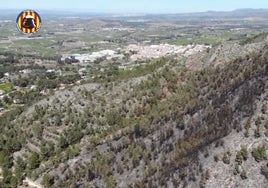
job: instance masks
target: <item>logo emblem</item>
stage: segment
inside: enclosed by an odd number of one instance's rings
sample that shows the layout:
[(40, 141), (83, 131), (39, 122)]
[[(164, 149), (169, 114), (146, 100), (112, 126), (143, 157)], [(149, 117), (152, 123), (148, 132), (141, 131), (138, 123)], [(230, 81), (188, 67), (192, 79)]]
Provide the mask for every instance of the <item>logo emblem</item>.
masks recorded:
[(41, 26), (41, 18), (38, 13), (32, 10), (26, 10), (22, 12), (18, 15), (16, 22), (17, 22), (17, 26), (20, 31), (27, 34), (33, 33), (39, 30)]

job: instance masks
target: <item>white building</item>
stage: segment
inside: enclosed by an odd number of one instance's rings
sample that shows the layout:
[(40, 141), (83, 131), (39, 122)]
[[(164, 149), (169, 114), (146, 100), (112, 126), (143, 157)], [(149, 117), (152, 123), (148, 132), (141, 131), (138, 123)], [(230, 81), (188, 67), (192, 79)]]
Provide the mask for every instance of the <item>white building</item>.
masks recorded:
[(101, 50), (103, 51), (94, 52), (90, 54), (73, 54), (68, 57), (68, 59), (77, 60), (81, 63), (89, 62), (93, 62), (100, 58), (110, 59), (115, 58), (122, 58), (123, 56), (124, 55), (118, 54), (113, 50)]

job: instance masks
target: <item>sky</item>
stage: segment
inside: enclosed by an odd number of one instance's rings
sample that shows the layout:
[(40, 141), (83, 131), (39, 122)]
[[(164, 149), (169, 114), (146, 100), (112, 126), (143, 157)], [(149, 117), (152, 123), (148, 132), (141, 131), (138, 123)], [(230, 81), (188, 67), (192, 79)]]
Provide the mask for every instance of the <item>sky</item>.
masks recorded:
[(105, 13), (105, 12), (112, 13), (173, 13), (196, 12), (202, 12), (211, 10), (216, 11), (228, 11), (237, 9), (248, 8), (268, 8), (268, 0), (183, 0), (185, 1), (179, 0), (0, 0), (1, 5), (0, 9), (20, 9), (49, 10), (72, 10), (76, 11), (83, 10)]

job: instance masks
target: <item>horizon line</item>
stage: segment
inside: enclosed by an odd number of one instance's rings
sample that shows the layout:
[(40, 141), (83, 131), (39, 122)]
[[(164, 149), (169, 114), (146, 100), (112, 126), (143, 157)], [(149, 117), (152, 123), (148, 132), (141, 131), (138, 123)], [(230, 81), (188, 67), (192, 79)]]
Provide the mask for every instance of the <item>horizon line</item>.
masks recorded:
[(248, 10), (264, 10), (268, 11), (268, 8), (242, 8), (230, 10), (214, 10), (194, 11), (177, 11), (159, 10), (158, 12), (156, 11), (132, 11), (112, 10), (102, 10), (86, 9), (78, 8), (74, 10), (73, 9), (65, 8), (21, 8), (0, 8), (1, 11), (18, 11), (29, 10), (50, 11), (59, 11), (59, 13), (61, 12), (76, 13), (80, 12), (81, 13), (85, 13), (104, 14), (184, 14), (199, 13), (203, 13), (216, 12), (214, 13), (221, 12), (226, 12), (226, 13), (230, 12)]

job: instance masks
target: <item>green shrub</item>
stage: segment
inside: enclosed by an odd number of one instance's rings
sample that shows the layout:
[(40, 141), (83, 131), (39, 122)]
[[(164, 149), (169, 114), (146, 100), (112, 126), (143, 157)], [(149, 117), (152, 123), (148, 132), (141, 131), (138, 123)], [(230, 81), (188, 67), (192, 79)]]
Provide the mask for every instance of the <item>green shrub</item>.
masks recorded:
[(29, 157), (28, 162), (28, 168), (31, 170), (39, 167), (41, 160), (40, 162), (40, 158), (39, 154), (34, 152), (35, 153), (31, 153), (33, 154)]
[(229, 153), (226, 152), (223, 157), (222, 160), (225, 164), (230, 164), (230, 157)]
[(260, 124), (256, 125), (256, 130), (255, 128), (254, 134), (255, 138), (259, 138), (261, 135), (260, 129), (260, 125), (258, 125)]
[(248, 152), (246, 147), (244, 146), (243, 145), (240, 151), (240, 152), (242, 156), (244, 161), (246, 161), (248, 157)]
[(117, 125), (121, 125), (122, 121), (122, 118), (119, 112), (115, 110), (112, 110), (110, 111), (105, 115), (107, 122), (110, 126)]
[(253, 149), (252, 154), (252, 155), (255, 159), (258, 163), (259, 162), (263, 160), (267, 159), (266, 154), (266, 146), (264, 145), (259, 145), (258, 147)]
[(255, 122), (256, 127), (257, 126), (261, 125), (261, 116), (258, 116), (258, 117)]
[(240, 173), (241, 171), (241, 166), (237, 164), (235, 164), (234, 176), (235, 175), (236, 175)]
[(235, 161), (236, 161), (237, 164), (241, 165), (243, 161), (243, 156), (242, 156), (240, 151), (238, 152), (237, 152)]
[(42, 179), (42, 184), (47, 188), (51, 187), (52, 186), (54, 182), (54, 178), (48, 174), (45, 174)]
[(267, 180), (268, 178), (268, 162), (267, 164), (262, 166), (261, 169), (261, 174), (263, 174), (266, 178)]
[(248, 175), (246, 170), (242, 170), (240, 174), (240, 175), (243, 180), (248, 178)]

